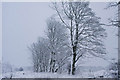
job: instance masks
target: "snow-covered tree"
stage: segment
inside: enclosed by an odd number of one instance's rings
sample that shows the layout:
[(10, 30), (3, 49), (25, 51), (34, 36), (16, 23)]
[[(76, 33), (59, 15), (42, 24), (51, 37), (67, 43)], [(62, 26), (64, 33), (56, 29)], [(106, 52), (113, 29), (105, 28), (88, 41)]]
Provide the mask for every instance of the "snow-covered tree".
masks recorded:
[(75, 74), (75, 70), (76, 66), (75, 68), (76, 63), (84, 54), (89, 53), (95, 56), (102, 56), (99, 54), (105, 54), (105, 49), (101, 39), (107, 35), (105, 35), (105, 31), (104, 27), (103, 29), (99, 20), (101, 18), (97, 17), (96, 16), (94, 12), (93, 12), (91, 8), (89, 8), (89, 2), (85, 2), (81, 1), (83, 2), (64, 2), (56, 3), (58, 2), (53, 3), (53, 7), (56, 11), (60, 19), (60, 20), (65, 27), (69, 30), (69, 37), (71, 45), (72, 54), (71, 67), (71, 72), (73, 76)]
[(32, 57), (33, 67), (35, 72), (47, 72), (48, 70), (49, 54), (48, 43), (47, 44), (48, 41), (47, 40), (43, 38), (39, 38), (38, 41), (38, 42), (32, 44), (30, 48), (29, 46), (29, 48), (32, 53)]
[(65, 63), (66, 62), (68, 57), (70, 56), (70, 50), (68, 48), (68, 39), (66, 35), (66, 30), (64, 26), (65, 25), (63, 25), (59, 22), (57, 22), (53, 17), (49, 19), (48, 18), (47, 25), (47, 36), (49, 43), (50, 56), (49, 65), (49, 71), (52, 72), (57, 72), (61, 67), (62, 69), (62, 67)]
[(111, 26), (119, 27), (120, 25), (119, 26), (120, 22), (118, 19), (119, 19), (119, 12), (120, 14), (118, 7), (119, 9), (120, 2), (109, 2), (106, 8), (107, 9), (112, 8), (116, 10), (117, 10), (115, 14), (118, 14), (113, 17), (115, 18), (109, 18), (109, 20), (111, 24), (108, 25)]

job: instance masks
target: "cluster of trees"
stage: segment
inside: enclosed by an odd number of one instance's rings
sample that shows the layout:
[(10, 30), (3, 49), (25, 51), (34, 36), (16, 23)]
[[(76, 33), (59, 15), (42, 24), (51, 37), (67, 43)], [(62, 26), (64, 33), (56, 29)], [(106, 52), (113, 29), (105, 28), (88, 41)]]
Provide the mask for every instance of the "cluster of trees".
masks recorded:
[(7, 62), (3, 62), (1, 68), (2, 66), (2, 73), (4, 74), (5, 73), (18, 71), (24, 71), (23, 67), (15, 68), (16, 67)]
[(47, 22), (47, 34), (46, 32), (47, 38), (39, 38), (37, 43), (33, 43), (29, 49), (31, 50), (32, 54), (34, 69), (35, 72), (56, 72), (60, 69), (62, 68), (62, 67), (66, 62), (68, 58), (69, 56), (70, 58), (70, 53), (71, 53), (67, 46), (68, 44), (68, 38), (66, 34), (67, 34), (66, 32), (66, 28), (65, 30), (64, 25), (62, 25), (53, 18), (50, 18)]
[[(32, 54), (32, 58), (34, 70), (36, 72), (64, 72), (66, 68), (72, 75), (75, 75), (76, 67), (76, 65), (79, 59), (83, 56), (87, 54), (89, 54), (93, 55), (97, 57), (102, 57), (106, 52), (105, 53), (105, 48), (103, 44), (102, 39), (106, 37), (105, 29), (101, 27), (103, 26), (102, 25), (99, 20), (101, 19), (95, 15), (95, 14), (89, 6), (89, 2), (60, 2), (58, 3), (56, 2), (52, 4), (52, 8), (57, 12), (56, 16), (50, 18), (47, 22), (47, 31), (46, 33), (47, 37), (45, 38), (39, 38), (37, 42), (32, 44), (29, 48)], [(67, 66), (65, 65), (69, 63), (71, 65)]]

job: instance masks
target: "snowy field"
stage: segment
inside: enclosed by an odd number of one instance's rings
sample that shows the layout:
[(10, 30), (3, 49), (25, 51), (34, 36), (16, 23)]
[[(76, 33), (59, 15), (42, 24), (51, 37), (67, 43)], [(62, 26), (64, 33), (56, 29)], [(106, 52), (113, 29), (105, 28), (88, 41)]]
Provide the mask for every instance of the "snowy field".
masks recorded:
[(100, 70), (102, 71), (92, 72), (85, 72), (80, 74), (74, 75), (63, 74), (53, 73), (44, 72), (38, 73), (33, 72), (29, 71), (26, 71), (12, 72), (2, 74), (2, 78), (10, 78), (12, 75), (12, 78), (98, 78), (103, 75), (104, 75), (104, 78), (109, 78), (112, 76), (108, 76), (110, 75), (104, 70)]

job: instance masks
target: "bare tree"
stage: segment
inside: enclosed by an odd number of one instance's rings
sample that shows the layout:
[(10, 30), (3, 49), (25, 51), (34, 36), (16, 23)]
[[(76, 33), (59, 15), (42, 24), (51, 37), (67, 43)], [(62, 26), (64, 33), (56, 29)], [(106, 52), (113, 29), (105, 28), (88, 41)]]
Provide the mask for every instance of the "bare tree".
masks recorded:
[(31, 46), (30, 48), (29, 46), (29, 48), (32, 53), (32, 58), (34, 70), (36, 72), (47, 72), (48, 70), (49, 54), (48, 45), (47, 41), (48, 42), (47, 40), (43, 38), (39, 38), (37, 43), (33, 43)]
[(101, 38), (105, 37), (105, 28), (104, 30), (101, 26), (101, 23), (99, 21), (100, 18), (95, 16), (95, 13), (91, 10), (93, 9), (89, 8), (89, 2), (66, 2), (56, 3), (57, 2), (53, 3), (54, 6), (53, 7), (56, 11), (60, 19), (60, 20), (63, 24), (69, 31), (70, 40), (72, 53), (71, 67), (72, 75), (76, 74), (75, 73), (75, 65), (76, 63), (79, 59), (80, 58), (86, 53), (89, 53), (95, 56), (99, 56), (101, 55), (97, 55), (97, 53), (104, 54), (105, 54), (105, 49), (103, 43), (102, 45), (102, 41)]
[(120, 2), (109, 2), (106, 8), (105, 9), (113, 8), (113, 9), (117, 10), (115, 14), (115, 15), (114, 19), (110, 18), (109, 17), (110, 24), (107, 26), (112, 26), (119, 27), (120, 26), (119, 23), (120, 23), (119, 18), (119, 14), (120, 14), (119, 10), (119, 6)]
[(64, 65), (67, 60), (67, 58), (68, 58), (70, 54), (69, 50), (67, 46), (68, 44), (68, 40), (66, 34), (66, 30), (63, 24), (62, 26), (59, 21), (58, 23), (53, 17), (49, 19), (48, 18), (47, 25), (47, 37), (49, 41), (50, 58), (49, 63), (49, 71), (52, 72), (56, 72)]

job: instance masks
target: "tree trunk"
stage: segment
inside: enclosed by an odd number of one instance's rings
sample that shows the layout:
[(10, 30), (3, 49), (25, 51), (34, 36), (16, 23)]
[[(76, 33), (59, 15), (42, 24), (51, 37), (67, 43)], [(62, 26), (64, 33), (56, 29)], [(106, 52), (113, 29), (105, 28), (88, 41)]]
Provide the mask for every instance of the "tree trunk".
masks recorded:
[(75, 75), (75, 66), (76, 54), (76, 46), (74, 46), (73, 49), (73, 54), (72, 67), (72, 75)]
[(52, 66), (52, 58), (50, 58), (49, 67), (49, 72), (51, 72)]
[(55, 70), (55, 66), (56, 62), (55, 57), (56, 59), (55, 54), (53, 51), (53, 62), (52, 71), (54, 74)]
[(75, 75), (75, 69), (76, 57), (77, 53), (76, 55), (77, 50), (78, 40), (78, 25), (76, 20), (76, 29), (75, 42), (73, 48), (73, 57), (72, 70), (72, 75)]
[(56, 63), (55, 57), (55, 53), (53, 52), (51, 52), (50, 64), (49, 62), (50, 66), (49, 64), (49, 72), (53, 72), (54, 74), (55, 70), (55, 63), (56, 65), (55, 61)]

